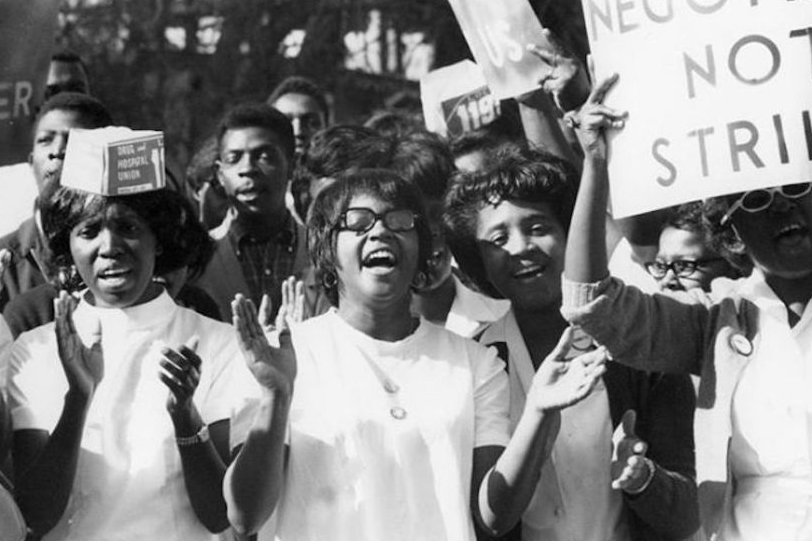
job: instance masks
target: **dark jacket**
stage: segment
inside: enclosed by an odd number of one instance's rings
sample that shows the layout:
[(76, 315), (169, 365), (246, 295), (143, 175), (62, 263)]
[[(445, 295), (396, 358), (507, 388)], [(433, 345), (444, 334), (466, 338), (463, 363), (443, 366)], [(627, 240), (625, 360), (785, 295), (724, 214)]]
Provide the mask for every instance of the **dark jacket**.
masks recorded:
[[(231, 303), (237, 293), (241, 293), (247, 297), (251, 297), (250, 290), (237, 255), (235, 246), (229, 234), (230, 220), (228, 218), (217, 228), (209, 232), (216, 243), (215, 252), (203, 274), (194, 284), (209, 294), (216, 303), (222, 320), (226, 322), (231, 322)], [(297, 240), (295, 248), (295, 261), (293, 267), (293, 274), (300, 278), (308, 263), (306, 247), (306, 233), (303, 227), (297, 225)]]
[[(634, 496), (623, 493), (623, 500), (631, 538), (635, 541), (662, 541), (682, 539), (696, 531), (699, 526), (693, 432), (695, 397), (693, 386), (689, 376), (645, 372), (632, 369), (615, 362), (609, 362), (603, 379), (606, 389), (613, 429), (617, 428), (625, 411), (634, 409), (637, 413), (636, 434), (649, 446), (646, 454), (657, 466), (651, 483), (642, 494)], [(480, 338), (481, 343), (495, 347), (508, 368), (526, 354), (517, 352), (511, 356), (509, 337), (521, 337), (511, 311), (506, 316), (491, 325)]]
[(46, 253), (40, 240), (35, 219), (31, 217), (20, 225), (18, 229), (0, 239), (0, 249), (5, 248), (11, 252), (12, 259), (2, 278), (2, 291), (0, 291), (0, 310), (4, 309), (9, 300), (30, 289), (46, 282), (43, 272), (46, 259)]

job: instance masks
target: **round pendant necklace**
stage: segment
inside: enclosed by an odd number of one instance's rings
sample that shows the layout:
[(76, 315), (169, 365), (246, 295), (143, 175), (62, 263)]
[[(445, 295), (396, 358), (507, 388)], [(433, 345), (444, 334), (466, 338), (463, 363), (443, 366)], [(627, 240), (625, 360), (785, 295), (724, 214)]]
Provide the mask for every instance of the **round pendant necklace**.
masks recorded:
[(389, 412), (392, 417), (397, 420), (404, 420), (407, 416), (407, 410), (400, 404), (399, 395), (400, 388), (398, 384), (392, 380), (389, 376), (385, 374), (381, 368), (371, 360), (367, 359), (369, 365), (385, 392), (390, 406)]
[[(374, 362), (370, 359), (365, 357), (368, 364), (384, 390), (389, 404), (389, 412), (392, 418), (396, 420), (403, 420), (407, 418), (408, 412), (401, 404), (399, 396), (400, 386), (394, 381)], [(415, 333), (420, 324), (420, 319), (412, 319), (409, 336)], [(415, 358), (414, 345), (408, 347), (409, 354), (405, 357), (410, 358)]]

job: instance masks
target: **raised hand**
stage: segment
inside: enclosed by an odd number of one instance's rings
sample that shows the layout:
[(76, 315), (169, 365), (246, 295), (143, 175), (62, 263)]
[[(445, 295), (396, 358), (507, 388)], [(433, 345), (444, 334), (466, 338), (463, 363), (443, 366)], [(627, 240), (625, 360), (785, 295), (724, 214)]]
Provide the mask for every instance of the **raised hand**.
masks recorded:
[(104, 372), (104, 362), (101, 341), (101, 325), (99, 321), (91, 337), (92, 343), (91, 347), (86, 347), (78, 335), (73, 322), (73, 312), (76, 301), (63, 289), (54, 301), (55, 327), (59, 357), (68, 381), (70, 391), (76, 392), (85, 397), (91, 396), (102, 379)]
[(605, 129), (619, 129), (624, 126), (627, 113), (609, 107), (603, 104), (605, 97), (618, 80), (619, 75), (615, 74), (601, 82), (593, 88), (584, 104), (577, 112), (573, 111), (566, 114), (565, 119), (568, 124), (575, 129), (580, 143), (586, 155), (596, 155), (602, 157), (606, 157), (606, 142), (604, 134)]
[(605, 371), (605, 363), (607, 356), (605, 348), (601, 347), (570, 359), (566, 358), (571, 346), (574, 330), (571, 326), (564, 331), (554, 350), (546, 357), (537, 370), (529, 393), (527, 402), (542, 411), (560, 410), (576, 403), (588, 396), (595, 384)]
[(12, 255), (10, 251), (4, 248), (0, 250), (0, 292), (2, 292), (4, 286), (2, 280), (3, 277), (6, 270), (11, 264)]
[(613, 460), (611, 464), (612, 488), (619, 489), (634, 493), (639, 492), (653, 473), (651, 464), (646, 460), (647, 444), (636, 436), (635, 432), (636, 414), (635, 410), (627, 410), (622, 417), (620, 430), (621, 430), (620, 438), (614, 438)]
[(276, 323), (276, 328), (281, 330), (286, 327), (291, 323), (298, 323), (306, 319), (304, 297), (304, 286), (302, 281), (290, 276), (282, 283), (282, 303), (277, 314)]
[(559, 108), (565, 111), (576, 109), (586, 100), (590, 90), (590, 83), (582, 63), (569, 51), (565, 47), (550, 30), (545, 28), (540, 42), (527, 45), (527, 50), (545, 63), (548, 69), (544, 76), (539, 81), (539, 85), (548, 93), (552, 94)]
[(266, 294), (262, 296), (258, 313), (258, 317), (260, 325), (266, 334), (271, 333), (278, 329), (281, 329), (290, 323), (295, 323), (300, 322), (306, 319), (304, 312), (304, 287), (302, 281), (290, 276), (283, 283), (281, 287), (282, 298), (280, 307), (277, 313), (275, 320), (272, 317), (272, 306), (269, 298)]
[(159, 378), (170, 390), (167, 400), (166, 407), (171, 416), (191, 414), (194, 408), (193, 399), (194, 393), (199, 383), (202, 362), (196, 351), (199, 341), (198, 336), (193, 336), (186, 343), (176, 350), (168, 347), (162, 347), (161, 352), (162, 357), (159, 362)]
[(282, 325), (279, 329), (279, 337), (280, 347), (274, 347), (269, 344), (258, 318), (256, 309), (253, 302), (238, 293), (232, 303), (233, 323), (238, 335), (238, 344), (245, 358), (247, 366), (259, 383), (268, 390), (281, 392), (288, 396), (292, 393), (293, 385), (296, 374), (296, 360), (289, 329), (286, 320), (282, 319)]

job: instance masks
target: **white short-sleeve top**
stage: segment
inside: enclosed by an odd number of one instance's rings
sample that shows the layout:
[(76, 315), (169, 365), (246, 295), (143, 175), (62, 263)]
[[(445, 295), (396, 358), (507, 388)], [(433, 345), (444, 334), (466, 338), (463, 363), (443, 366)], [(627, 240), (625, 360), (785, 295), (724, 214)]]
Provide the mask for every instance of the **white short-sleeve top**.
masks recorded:
[[(282, 498), (279, 505), (276, 539), (287, 541), (329, 540), (376, 541), (465, 541), (474, 539), (469, 497), (474, 447), (493, 445), (504, 446), (508, 440), (508, 387), (504, 366), (493, 351), (424, 320), (412, 335), (396, 343), (376, 340), (348, 325), (334, 310), (296, 326), (292, 334), (298, 362), (298, 371), (291, 408), (289, 432), (290, 452)], [(385, 380), (397, 386), (394, 393), (384, 389)]]
[[(76, 476), (67, 508), (58, 525), (46, 536), (45, 540), (121, 540), (142, 539), (187, 540), (212, 539), (211, 535), (195, 516), (185, 489), (180, 460), (166, 403), (169, 390), (158, 378), (160, 348), (165, 345), (177, 348), (195, 334), (201, 339), (197, 351), (202, 361), (201, 379), (193, 399), (205, 423), (227, 419), (239, 401), (242, 390), (234, 383), (239, 368), (244, 368), (232, 327), (178, 306), (165, 292), (152, 301), (124, 309), (101, 309), (81, 301), (74, 312), (73, 320), (81, 340), (87, 345), (98, 321), (101, 325), (104, 360), (104, 376), (94, 395), (85, 424)], [(30, 429), (53, 430), (61, 414), (68, 385), (57, 351), (54, 323), (49, 323), (20, 335), (11, 350), (9, 400), (15, 430)]]

